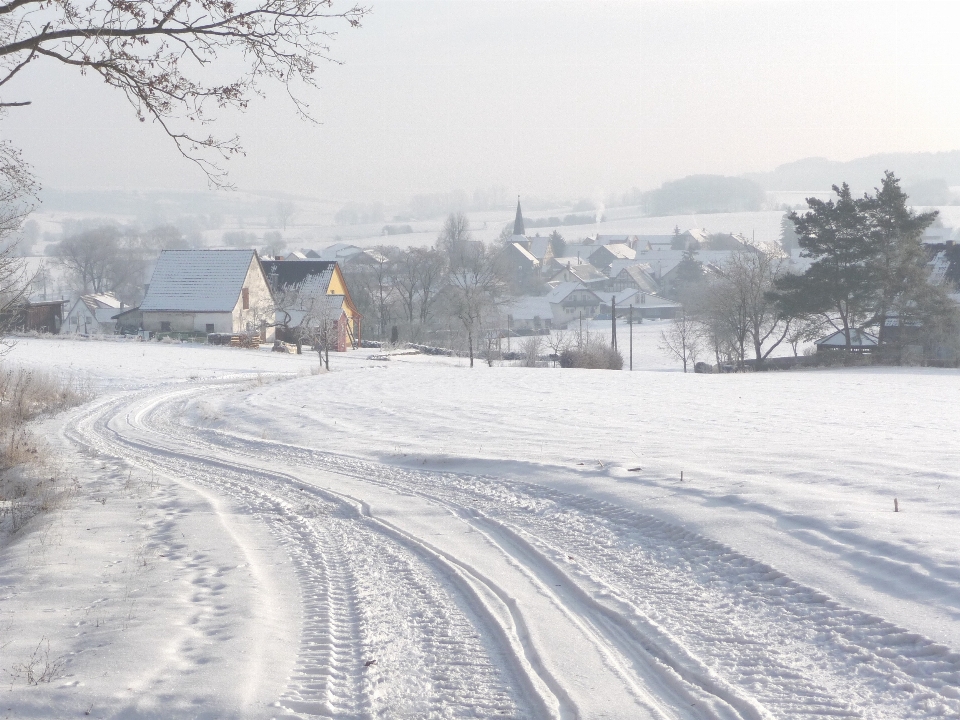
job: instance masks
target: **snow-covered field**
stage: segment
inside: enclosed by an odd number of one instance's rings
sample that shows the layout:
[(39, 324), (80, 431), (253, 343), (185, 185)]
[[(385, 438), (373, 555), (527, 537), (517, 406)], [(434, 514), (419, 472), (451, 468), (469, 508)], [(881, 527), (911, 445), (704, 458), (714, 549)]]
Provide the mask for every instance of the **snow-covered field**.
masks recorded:
[[(41, 520), (0, 552), (0, 665), (11, 681), (2, 706), (10, 717), (488, 717), (629, 718), (960, 717), (960, 420), (960, 371), (918, 369), (826, 370), (738, 375), (683, 375), (656, 350), (657, 322), (638, 330), (633, 373), (466, 365), (462, 360), (409, 356), (373, 361), (366, 350), (332, 357), (332, 373), (317, 373), (316, 357), (185, 345), (24, 340), (9, 360), (57, 368), (88, 378), (98, 398), (45, 424), (49, 444), (82, 486), (72, 504)], [(40, 642), (39, 663), (63, 662), (52, 682), (29, 685), (23, 670)]]

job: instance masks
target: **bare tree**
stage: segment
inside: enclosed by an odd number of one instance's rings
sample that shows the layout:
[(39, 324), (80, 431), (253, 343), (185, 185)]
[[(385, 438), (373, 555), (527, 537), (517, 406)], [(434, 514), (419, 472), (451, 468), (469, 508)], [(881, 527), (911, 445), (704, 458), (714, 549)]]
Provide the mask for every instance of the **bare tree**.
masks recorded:
[(822, 314), (810, 314), (793, 318), (785, 337), (785, 342), (791, 346), (794, 357), (798, 357), (798, 347), (800, 343), (816, 341), (828, 326), (832, 328)]
[(570, 333), (564, 329), (559, 329), (551, 332), (547, 337), (547, 345), (551, 348), (554, 365), (554, 368), (558, 364), (561, 354), (570, 347), (572, 340)]
[(297, 214), (298, 210), (297, 206), (293, 203), (289, 201), (281, 201), (277, 203), (276, 210), (276, 215), (281, 225), (283, 230), (286, 230), (288, 223), (292, 222), (293, 217)]
[(434, 308), (448, 279), (448, 267), (444, 255), (436, 249), (416, 249), (417, 259), (418, 283), (419, 318), (421, 323), (425, 324), (429, 322)]
[(35, 206), (37, 186), (29, 167), (24, 163), (19, 152), (6, 142), (0, 142), (0, 319), (0, 331), (7, 330), (14, 309), (24, 301), (33, 279), (18, 250), (18, 234), (27, 216)]
[(395, 292), (403, 309), (404, 319), (412, 325), (416, 316), (416, 301), (420, 286), (420, 270), (419, 266), (421, 253), (419, 248), (408, 248), (397, 255), (394, 265), (394, 271), (392, 275)]
[[(141, 121), (151, 118), (163, 128), (183, 156), (197, 163), (214, 186), (225, 183), (224, 171), (218, 162), (242, 151), (237, 138), (218, 138), (195, 131), (214, 120), (209, 111), (229, 107), (244, 110), (253, 95), (260, 94), (263, 79), (283, 82), (298, 114), (309, 119), (301, 88), (314, 87), (319, 60), (330, 60), (328, 44), (335, 19), (357, 27), (367, 10), (356, 5), (334, 10), (332, 0), (257, 0), (239, 5), (230, 0), (207, 0), (199, 4), (182, 0), (94, 0), (80, 4), (42, 0), (0, 0), (0, 89), (34, 60), (45, 59), (99, 75), (106, 84), (123, 92)], [(1, 100), (0, 107), (10, 108), (29, 104), (29, 99)], [(229, 68), (235, 68), (232, 78), (222, 79)], [(211, 75), (210, 69), (215, 63), (220, 72)]]
[(499, 264), (499, 254), (487, 250), (482, 243), (467, 239), (454, 246), (451, 255), (450, 288), (453, 312), (460, 321), (467, 335), (470, 368), (474, 363), (475, 341), (485, 322), (495, 314), (497, 309), (505, 300), (504, 293), (505, 285), (502, 279)]
[[(750, 250), (734, 252), (722, 267), (722, 279), (731, 287), (726, 291), (731, 294), (736, 308), (742, 308), (742, 316), (738, 309), (736, 317), (745, 321), (747, 332), (752, 342), (757, 368), (761, 367), (764, 360), (783, 342), (790, 330), (791, 318), (785, 314), (773, 295), (776, 281), (785, 274), (786, 256), (782, 249), (775, 247), (755, 247)], [(742, 337), (738, 327), (735, 333), (737, 338)]]
[(445, 221), (437, 241), (437, 247), (442, 250), (449, 256), (452, 267), (455, 258), (460, 257), (465, 251), (468, 244), (472, 242), (472, 236), (467, 216), (462, 211), (449, 214)]
[(661, 332), (660, 348), (669, 355), (679, 360), (682, 364), (684, 374), (688, 369), (688, 365), (694, 365), (701, 349), (702, 343), (700, 332), (694, 319), (683, 312), (679, 317), (675, 318), (667, 330)]

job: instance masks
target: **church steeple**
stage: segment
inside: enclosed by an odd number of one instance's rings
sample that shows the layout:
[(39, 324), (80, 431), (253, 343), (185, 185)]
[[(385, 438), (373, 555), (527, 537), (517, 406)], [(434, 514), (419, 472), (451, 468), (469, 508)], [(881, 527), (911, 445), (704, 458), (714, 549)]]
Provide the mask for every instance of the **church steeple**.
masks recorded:
[(522, 236), (525, 235), (525, 231), (519, 197), (518, 194), (518, 201), (514, 226), (513, 235), (518, 235)]

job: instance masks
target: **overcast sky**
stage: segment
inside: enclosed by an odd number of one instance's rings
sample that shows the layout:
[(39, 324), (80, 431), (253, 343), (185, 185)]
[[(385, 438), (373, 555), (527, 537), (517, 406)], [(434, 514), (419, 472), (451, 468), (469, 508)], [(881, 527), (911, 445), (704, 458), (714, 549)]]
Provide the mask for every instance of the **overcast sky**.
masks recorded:
[[(345, 63), (321, 68), (321, 91), (310, 98), (321, 127), (297, 120), (281, 88), (273, 87), (242, 116), (226, 115), (214, 130), (224, 136), (238, 130), (248, 155), (227, 164), (240, 189), (309, 193), (335, 199), (402, 200), (413, 193), (503, 186), (507, 192), (541, 196), (597, 198), (695, 173), (741, 174), (814, 155), (843, 160), (879, 152), (960, 150), (960, 10), (955, 3), (666, 2), (376, 1), (362, 29), (341, 31), (331, 53)], [(122, 97), (92, 79), (41, 61), (22, 74), (11, 93), (34, 100), (29, 108), (13, 110), (0, 123), (3, 135), (21, 146), (47, 186), (74, 188), (203, 188), (203, 176), (178, 154), (156, 125), (138, 123)]]

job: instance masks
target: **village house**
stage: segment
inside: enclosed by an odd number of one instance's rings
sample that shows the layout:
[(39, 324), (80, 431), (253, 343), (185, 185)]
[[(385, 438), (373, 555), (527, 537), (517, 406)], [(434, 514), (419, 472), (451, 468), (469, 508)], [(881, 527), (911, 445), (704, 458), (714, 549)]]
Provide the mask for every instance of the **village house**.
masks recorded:
[(551, 309), (554, 327), (562, 328), (573, 322), (592, 319), (598, 312), (601, 301), (597, 294), (578, 282), (563, 282), (556, 286), (546, 297)]
[(633, 289), (627, 289), (615, 293), (600, 291), (594, 292), (600, 300), (598, 318), (610, 318), (613, 311), (612, 303), (615, 297), (617, 317), (624, 318), (628, 317), (631, 311), (629, 306), (633, 306), (632, 314), (636, 320), (649, 319), (672, 319), (682, 310), (682, 306), (678, 303), (659, 296), (655, 294)]
[(603, 272), (610, 267), (613, 262), (620, 260), (634, 260), (636, 257), (636, 252), (626, 244), (617, 244), (603, 245), (597, 248), (589, 257), (590, 264)]
[(259, 333), (261, 341), (273, 340), (275, 311), (274, 300), (259, 258), (255, 250), (163, 250), (160, 255), (145, 296), (139, 309), (142, 314), (141, 326), (144, 330), (156, 333), (219, 334)]
[(545, 333), (553, 328), (553, 312), (550, 302), (547, 297), (524, 297), (516, 299), (506, 307), (508, 331), (517, 334), (534, 334)]
[(519, 283), (532, 276), (538, 276), (541, 266), (540, 262), (530, 253), (521, 242), (510, 242), (505, 245), (503, 258), (505, 267), (509, 269), (510, 275)]
[(124, 310), (124, 304), (112, 293), (83, 295), (75, 301), (64, 319), (60, 332), (74, 334), (115, 334), (117, 327), (116, 315)]
[(606, 283), (608, 279), (602, 272), (589, 263), (582, 263), (578, 265), (570, 265), (563, 268), (550, 278), (548, 282), (552, 285), (571, 282), (580, 283), (586, 286), (593, 286), (600, 287)]
[(338, 262), (319, 260), (302, 260), (297, 261), (264, 261), (262, 265), (276, 302), (276, 336), (278, 340), (294, 343), (298, 341), (316, 342), (324, 326), (330, 327), (334, 340), (329, 349), (342, 352), (360, 346), (362, 317), (352, 300)]
[(634, 263), (623, 267), (615, 274), (611, 271), (609, 281), (604, 288), (609, 291), (616, 292), (629, 289), (640, 290), (654, 295), (659, 292), (659, 284), (647, 270), (645, 266)]

